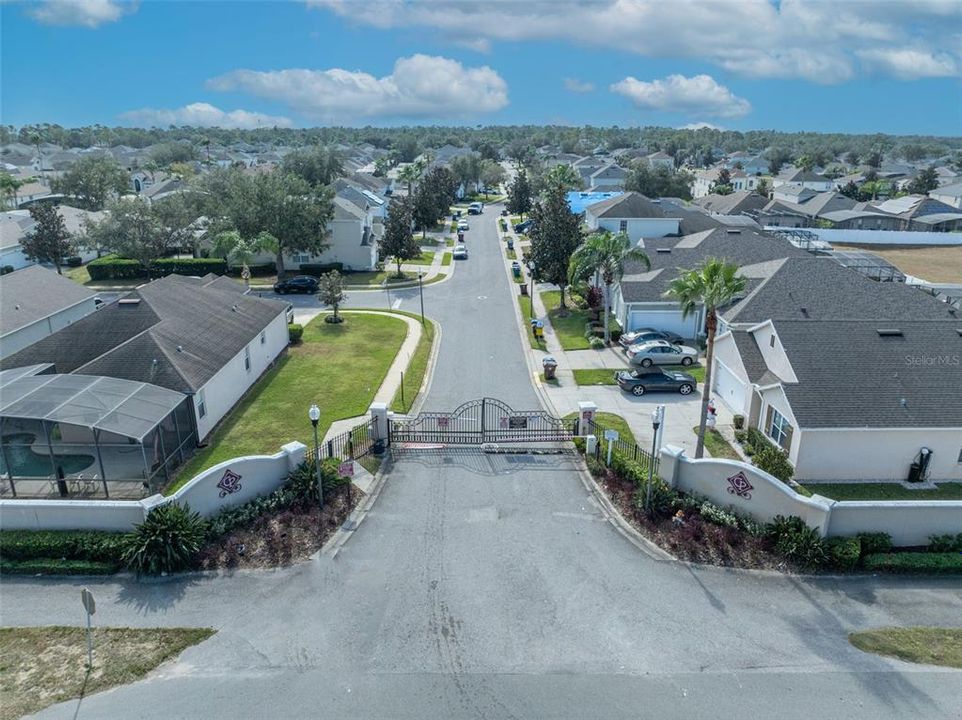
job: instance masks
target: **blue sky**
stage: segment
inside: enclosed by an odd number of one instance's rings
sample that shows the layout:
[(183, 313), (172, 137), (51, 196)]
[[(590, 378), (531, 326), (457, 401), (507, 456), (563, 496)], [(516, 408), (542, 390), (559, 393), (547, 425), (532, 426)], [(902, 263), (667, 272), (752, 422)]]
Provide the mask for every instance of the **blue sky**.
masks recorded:
[(807, 0), (660, 3), (653, 0), (601, 0), (593, 3), (418, 0), (310, 0), (294, 2), (196, 2), (87, 0), (0, 4), (2, 79), (0, 115), (4, 124), (54, 122), (63, 125), (284, 125), (505, 124), (684, 125), (703, 122), (726, 128), (962, 135), (962, 61), (958, 39), (962, 30), (962, 4), (952, 0), (835, 3)]

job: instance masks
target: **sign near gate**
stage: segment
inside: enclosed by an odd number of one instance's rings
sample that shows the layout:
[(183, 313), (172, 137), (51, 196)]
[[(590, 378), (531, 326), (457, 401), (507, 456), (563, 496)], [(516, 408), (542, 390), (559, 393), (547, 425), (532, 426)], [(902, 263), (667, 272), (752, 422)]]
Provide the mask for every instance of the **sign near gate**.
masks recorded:
[(347, 461), (340, 464), (338, 468), (338, 475), (341, 477), (353, 477), (354, 473), (354, 465), (353, 461)]
[(439, 428), (448, 428), (450, 419), (451, 418), (442, 416), (437, 418), (437, 424)]
[(514, 416), (509, 418), (509, 429), (527, 429), (528, 425), (528, 418), (523, 416)]

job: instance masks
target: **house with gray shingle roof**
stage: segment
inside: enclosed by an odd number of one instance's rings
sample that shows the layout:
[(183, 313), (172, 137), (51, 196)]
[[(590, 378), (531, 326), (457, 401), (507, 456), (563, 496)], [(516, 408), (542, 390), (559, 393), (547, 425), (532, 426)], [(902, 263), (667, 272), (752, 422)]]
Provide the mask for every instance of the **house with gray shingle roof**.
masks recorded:
[(712, 395), (788, 453), (797, 480), (905, 480), (924, 447), (931, 451), (930, 480), (962, 480), (962, 318), (952, 306), (908, 284), (876, 282), (825, 257), (790, 257), (771, 265), (751, 283), (746, 296), (721, 312), (713, 366)]

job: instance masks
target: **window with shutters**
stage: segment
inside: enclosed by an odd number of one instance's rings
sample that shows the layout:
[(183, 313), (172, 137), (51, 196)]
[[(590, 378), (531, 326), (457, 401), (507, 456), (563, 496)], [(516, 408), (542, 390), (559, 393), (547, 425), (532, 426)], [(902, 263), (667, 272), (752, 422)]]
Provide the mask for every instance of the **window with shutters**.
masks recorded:
[(620, 222), (619, 231), (622, 233), (627, 233), (628, 229), (628, 221), (626, 220), (621, 220)]
[(793, 432), (793, 427), (787, 419), (773, 407), (769, 406), (767, 411), (765, 432), (778, 446), (785, 450), (790, 449)]

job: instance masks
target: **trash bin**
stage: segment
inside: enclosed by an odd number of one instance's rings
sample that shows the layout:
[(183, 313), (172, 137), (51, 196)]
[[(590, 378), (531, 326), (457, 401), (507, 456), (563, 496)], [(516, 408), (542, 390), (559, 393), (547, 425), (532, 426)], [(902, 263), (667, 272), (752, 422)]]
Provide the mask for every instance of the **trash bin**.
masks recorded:
[(520, 294), (523, 296), (528, 296), (528, 287), (527, 283), (525, 283), (520, 285)]
[(513, 261), (511, 267), (514, 278), (522, 278), (522, 273), (520, 263), (516, 261)]
[(555, 380), (555, 373), (557, 366), (557, 362), (553, 356), (549, 355), (544, 357), (542, 361), (545, 380)]
[(507, 249), (510, 250), (514, 250), (514, 240), (512, 239), (508, 239), (507, 242)]
[(457, 210), (455, 213), (455, 219), (460, 219), (462, 212), (461, 210)]

